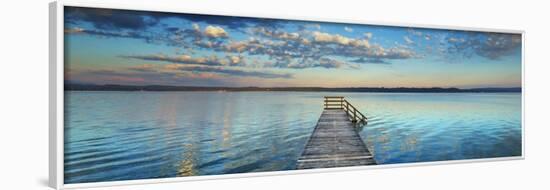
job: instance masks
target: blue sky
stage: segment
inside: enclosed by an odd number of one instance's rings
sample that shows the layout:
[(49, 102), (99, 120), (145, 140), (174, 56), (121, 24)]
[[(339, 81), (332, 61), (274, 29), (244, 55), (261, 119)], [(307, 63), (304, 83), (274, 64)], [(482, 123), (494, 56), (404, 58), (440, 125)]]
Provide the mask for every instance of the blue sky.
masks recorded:
[(77, 83), (143, 85), (216, 86), (258, 86), (262, 87), (285, 86), (346, 87), (455, 87), (464, 88), (487, 87), (521, 87), (521, 34), (511, 34), (365, 25), (319, 22), (281, 20), (165, 13), (88, 8), (65, 7), (65, 47), (66, 81)]

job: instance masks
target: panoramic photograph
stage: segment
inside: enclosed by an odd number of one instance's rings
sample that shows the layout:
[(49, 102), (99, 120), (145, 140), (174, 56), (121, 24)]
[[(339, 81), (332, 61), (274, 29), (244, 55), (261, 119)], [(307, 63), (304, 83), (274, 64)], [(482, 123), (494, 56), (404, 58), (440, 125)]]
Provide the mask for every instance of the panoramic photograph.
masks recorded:
[(182, 177), (346, 167), (369, 167), (379, 165), (515, 157), (522, 156), (522, 34), (329, 22), (241, 17), (77, 7), (64, 7), (64, 184)]

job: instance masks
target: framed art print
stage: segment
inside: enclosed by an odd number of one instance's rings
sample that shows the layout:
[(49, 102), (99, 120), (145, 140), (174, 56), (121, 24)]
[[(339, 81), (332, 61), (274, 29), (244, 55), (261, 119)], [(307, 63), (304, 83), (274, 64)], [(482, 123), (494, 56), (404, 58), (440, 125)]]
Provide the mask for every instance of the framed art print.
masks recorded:
[(130, 5), (57, 2), (50, 5), (50, 183), (53, 188), (63, 188), (178, 181), (234, 177), (393, 167), (415, 165), (520, 159), (524, 158), (523, 117), (523, 57), (524, 33), (520, 31), (317, 19), (311, 19), (148, 8)]

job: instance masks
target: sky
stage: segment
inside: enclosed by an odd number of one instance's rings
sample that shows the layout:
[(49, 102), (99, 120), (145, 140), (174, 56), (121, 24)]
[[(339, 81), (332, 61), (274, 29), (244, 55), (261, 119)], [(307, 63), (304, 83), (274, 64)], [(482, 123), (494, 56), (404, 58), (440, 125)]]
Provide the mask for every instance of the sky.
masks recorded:
[(387, 26), (238, 17), (87, 8), (65, 7), (64, 38), (65, 82), (70, 83), (89, 84), (150, 85), (256, 87), (447, 87), (468, 88), (491, 87), (521, 87), (521, 34), (513, 34)]

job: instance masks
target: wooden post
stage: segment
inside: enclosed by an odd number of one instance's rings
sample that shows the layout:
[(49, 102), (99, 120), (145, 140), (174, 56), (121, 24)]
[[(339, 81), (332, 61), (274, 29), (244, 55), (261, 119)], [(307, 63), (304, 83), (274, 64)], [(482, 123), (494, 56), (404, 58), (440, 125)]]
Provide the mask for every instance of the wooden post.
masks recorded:
[(353, 119), (350, 121), (355, 123), (356, 121), (357, 123), (357, 111), (354, 107), (353, 110)]

